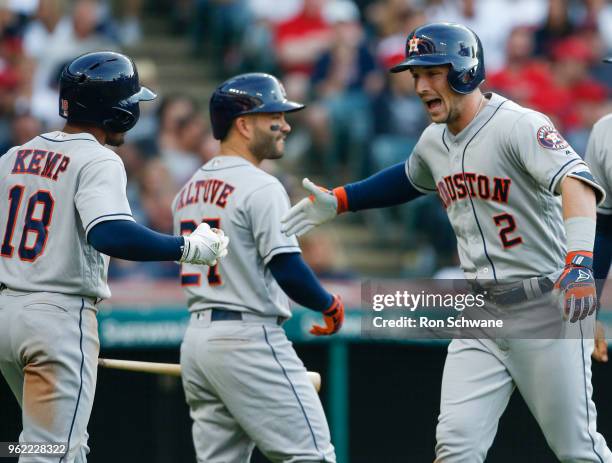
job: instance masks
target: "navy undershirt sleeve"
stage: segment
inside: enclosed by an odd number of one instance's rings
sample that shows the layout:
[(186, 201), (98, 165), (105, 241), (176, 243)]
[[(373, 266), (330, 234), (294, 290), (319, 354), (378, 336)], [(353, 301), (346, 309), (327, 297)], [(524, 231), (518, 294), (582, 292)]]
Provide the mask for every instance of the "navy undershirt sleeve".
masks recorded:
[(88, 242), (98, 251), (109, 256), (126, 260), (137, 261), (178, 261), (182, 255), (183, 237), (168, 235), (156, 232), (135, 222), (126, 220), (104, 221), (96, 225), (89, 231)]
[(354, 211), (367, 209), (388, 207), (405, 203), (422, 195), (410, 182), (406, 174), (404, 161), (385, 169), (361, 181), (348, 184), (344, 186), (347, 194), (348, 206), (349, 210)]
[(612, 215), (597, 214), (597, 223), (595, 243), (593, 257), (594, 255), (593, 269), (597, 287), (597, 293), (601, 295), (605, 281), (607, 278), (612, 260)]
[(333, 297), (321, 285), (311, 269), (304, 261), (300, 253), (284, 253), (275, 255), (267, 265), (278, 284), (289, 297), (297, 303), (309, 309), (322, 312), (331, 306)]

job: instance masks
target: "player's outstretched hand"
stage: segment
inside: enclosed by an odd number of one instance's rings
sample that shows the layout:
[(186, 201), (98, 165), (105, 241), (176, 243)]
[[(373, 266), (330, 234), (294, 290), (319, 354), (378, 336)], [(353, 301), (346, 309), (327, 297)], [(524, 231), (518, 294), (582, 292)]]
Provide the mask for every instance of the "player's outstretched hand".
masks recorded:
[(605, 330), (603, 324), (599, 321), (597, 321), (595, 331), (595, 342), (594, 349), (592, 353), (592, 358), (599, 362), (606, 363), (608, 360), (608, 345), (605, 334)]
[(557, 292), (564, 320), (568, 320), (573, 323), (583, 319), (593, 314), (597, 307), (597, 299), (595, 281), (592, 271), (592, 262), (593, 264), (592, 252), (582, 251), (573, 251), (568, 253), (564, 270), (554, 286), (554, 290)]
[(334, 295), (331, 306), (323, 312), (325, 327), (314, 324), (310, 331), (310, 333), (316, 336), (332, 335), (338, 332), (342, 326), (344, 319), (344, 306), (341, 299), (338, 295)]
[(222, 230), (216, 229), (211, 229), (209, 225), (205, 223), (201, 223), (189, 236), (184, 236), (185, 243), (183, 253), (180, 262), (188, 263), (192, 264), (213, 266), (217, 264), (217, 260), (226, 256), (229, 239)]
[(301, 200), (289, 210), (281, 220), (282, 225), (281, 230), (288, 236), (296, 235), (300, 236), (306, 233), (315, 227), (332, 219), (338, 214), (338, 200), (335, 194), (331, 191), (316, 185), (307, 178), (304, 178), (302, 183), (305, 189), (311, 193), (310, 196)]

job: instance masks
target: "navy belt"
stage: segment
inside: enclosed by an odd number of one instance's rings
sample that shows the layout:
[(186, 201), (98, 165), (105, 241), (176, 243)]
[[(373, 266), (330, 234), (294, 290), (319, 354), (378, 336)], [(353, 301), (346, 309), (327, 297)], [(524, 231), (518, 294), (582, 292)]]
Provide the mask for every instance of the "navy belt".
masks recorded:
[[(243, 321), (243, 316), (242, 312), (224, 309), (213, 308), (211, 311), (211, 322), (220, 321)], [(283, 324), (284, 318), (279, 316), (276, 321), (279, 326)]]

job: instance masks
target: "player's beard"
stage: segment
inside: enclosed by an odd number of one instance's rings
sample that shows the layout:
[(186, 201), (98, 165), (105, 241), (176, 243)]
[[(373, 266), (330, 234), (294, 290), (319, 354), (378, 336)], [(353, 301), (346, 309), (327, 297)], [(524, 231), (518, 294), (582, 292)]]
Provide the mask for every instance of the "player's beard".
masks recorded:
[(107, 145), (117, 147), (123, 145), (125, 141), (125, 133), (112, 132), (108, 131), (106, 135), (106, 143)]
[(445, 121), (443, 122), (446, 124), (451, 124), (455, 122), (459, 119), (460, 115), (460, 110), (455, 106), (448, 108), (448, 113)]
[(282, 157), (284, 153), (284, 150), (278, 148), (279, 137), (284, 137), (279, 132), (271, 133), (263, 131), (258, 128), (255, 128), (254, 136), (249, 146), (251, 152), (258, 160), (271, 159), (278, 159)]

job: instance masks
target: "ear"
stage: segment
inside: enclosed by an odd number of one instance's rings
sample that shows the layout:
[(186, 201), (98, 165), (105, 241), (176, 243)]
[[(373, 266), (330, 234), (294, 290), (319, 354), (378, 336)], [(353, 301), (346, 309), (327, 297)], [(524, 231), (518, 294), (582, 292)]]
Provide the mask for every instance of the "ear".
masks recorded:
[(248, 115), (244, 115), (246, 116), (241, 116), (237, 117), (234, 121), (234, 126), (237, 132), (241, 134), (246, 140), (251, 140), (254, 130), (254, 122), (252, 117), (248, 117)]

